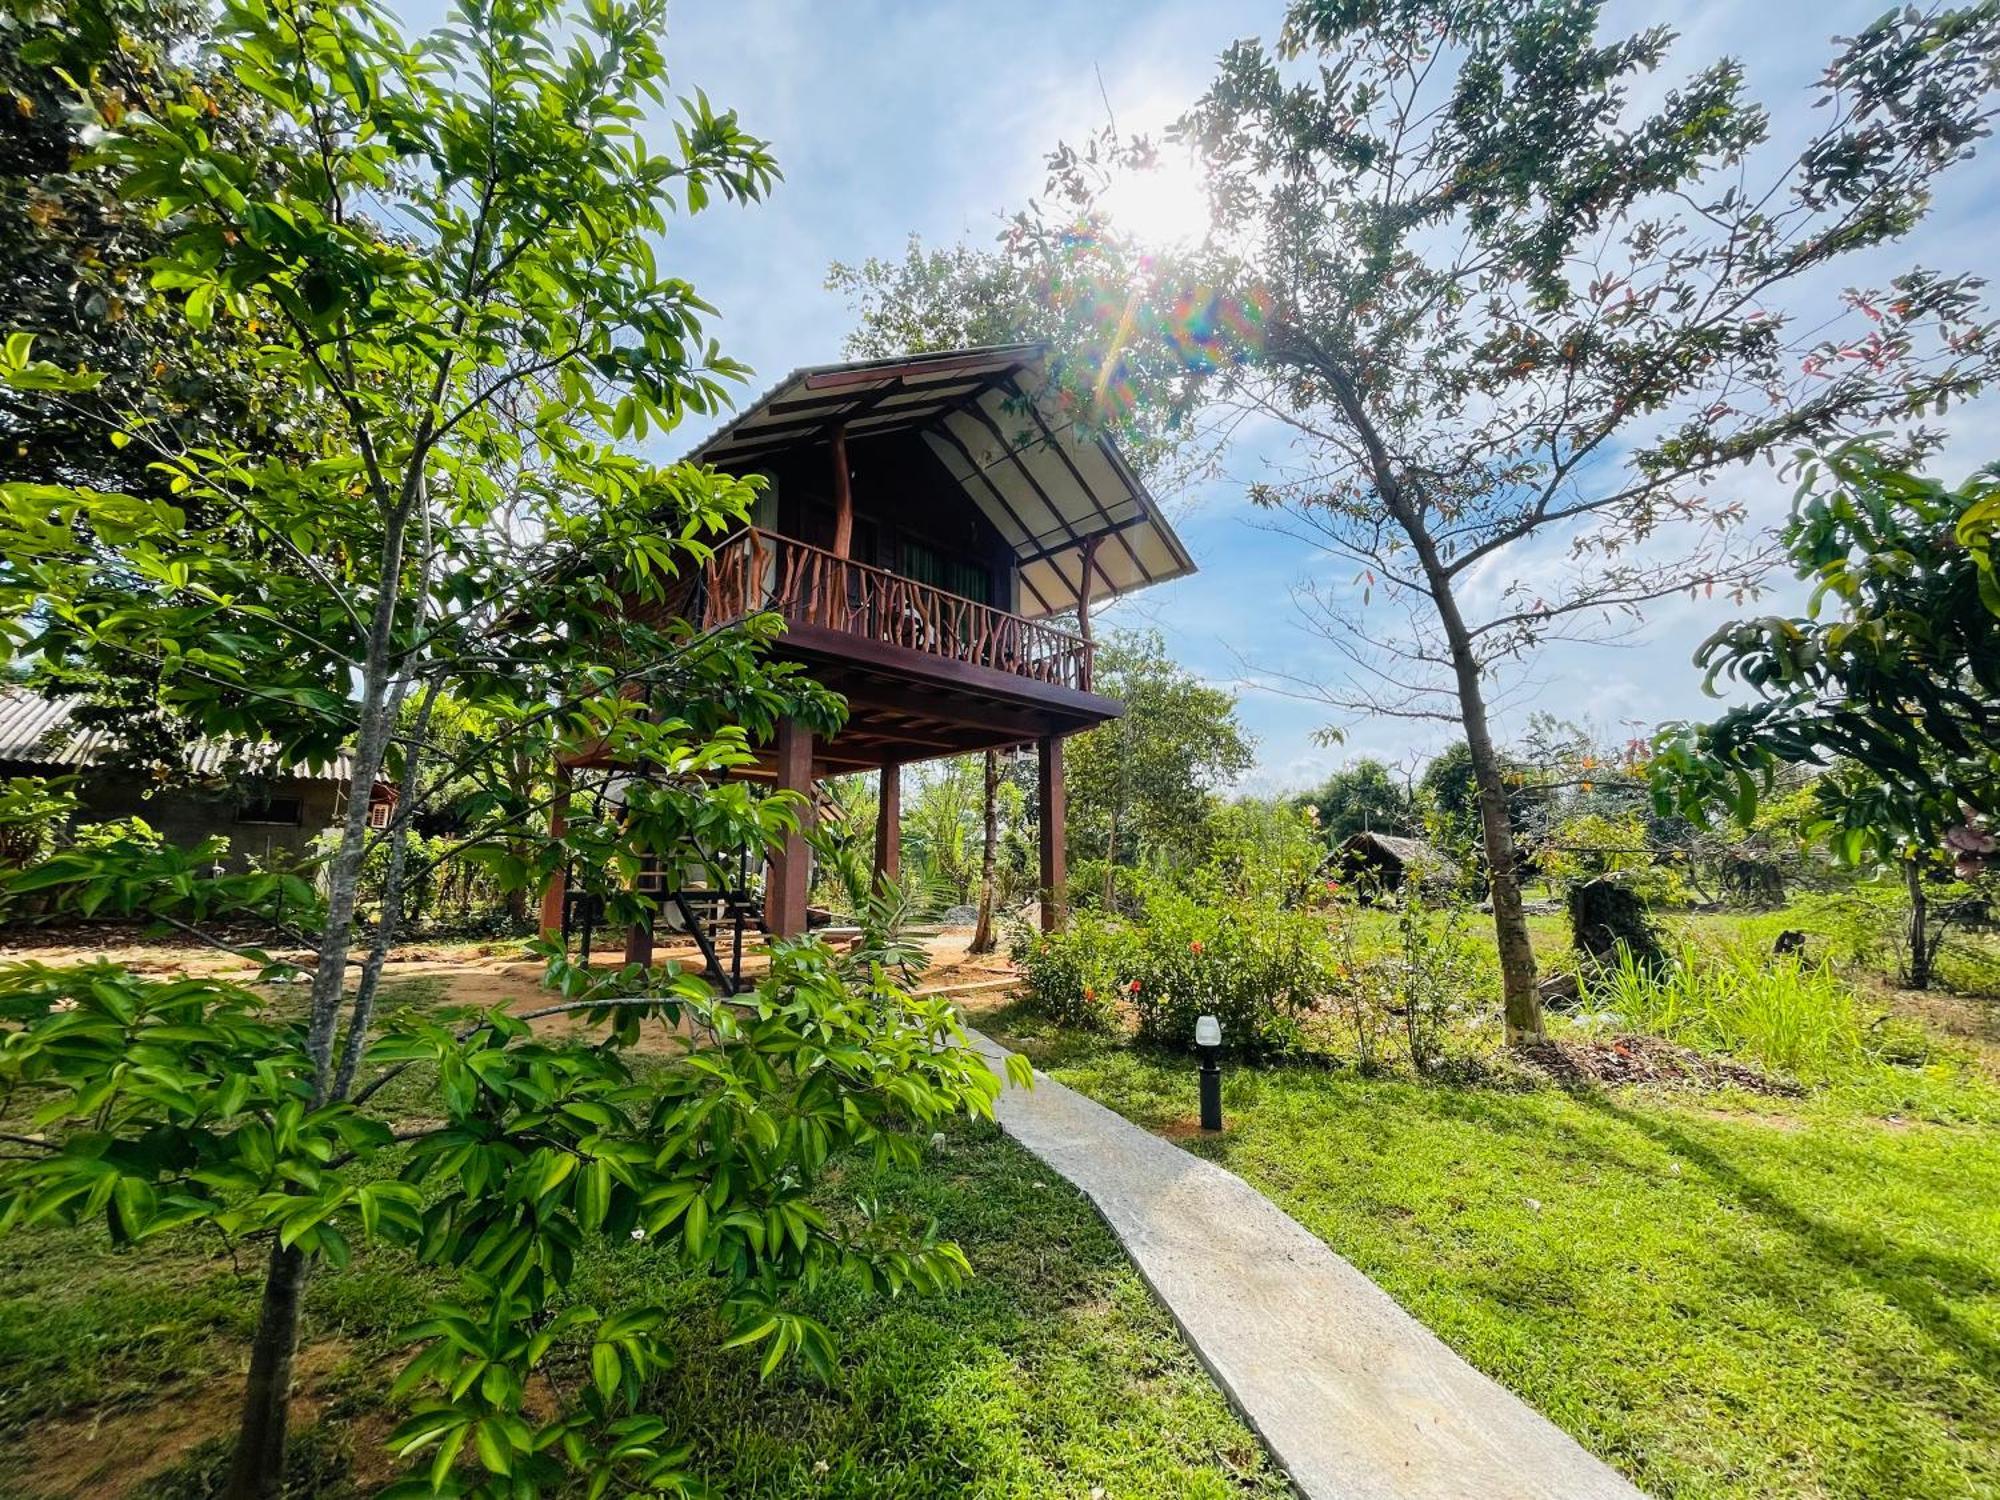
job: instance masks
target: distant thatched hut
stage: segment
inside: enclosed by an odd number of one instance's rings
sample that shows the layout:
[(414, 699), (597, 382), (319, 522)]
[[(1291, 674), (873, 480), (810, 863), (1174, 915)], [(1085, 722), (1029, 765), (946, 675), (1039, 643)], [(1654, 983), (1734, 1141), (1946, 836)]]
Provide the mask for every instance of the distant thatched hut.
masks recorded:
[(1387, 894), (1402, 890), (1413, 879), (1421, 890), (1441, 889), (1456, 884), (1460, 874), (1457, 865), (1428, 842), (1415, 838), (1370, 832), (1353, 833), (1336, 848), (1329, 861), (1341, 881), (1365, 893)]

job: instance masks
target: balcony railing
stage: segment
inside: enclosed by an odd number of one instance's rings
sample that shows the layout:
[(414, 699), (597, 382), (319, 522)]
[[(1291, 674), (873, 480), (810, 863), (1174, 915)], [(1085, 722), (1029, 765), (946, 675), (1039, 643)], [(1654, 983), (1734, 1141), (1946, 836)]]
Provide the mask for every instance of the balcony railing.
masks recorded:
[(767, 610), (779, 612), (788, 624), (815, 626), (1065, 688), (1091, 690), (1093, 645), (1068, 633), (794, 539), (748, 528), (720, 544), (706, 573), (703, 624), (709, 628)]

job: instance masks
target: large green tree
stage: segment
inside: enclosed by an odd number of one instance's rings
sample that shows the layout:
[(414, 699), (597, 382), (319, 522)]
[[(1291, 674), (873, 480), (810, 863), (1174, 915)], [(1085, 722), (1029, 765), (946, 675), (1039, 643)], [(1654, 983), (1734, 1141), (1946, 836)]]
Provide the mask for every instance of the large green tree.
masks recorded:
[(1357, 832), (1368, 831), (1400, 835), (1413, 831), (1415, 815), (1409, 790), (1380, 760), (1364, 758), (1331, 774), (1320, 786), (1302, 795), (1300, 801), (1314, 808), (1320, 829), (1328, 842), (1335, 845)]
[(1709, 723), (1667, 725), (1656, 739), (1651, 773), (1660, 809), (1701, 817), (1722, 806), (1747, 826), (1782, 768), (1827, 767), (1811, 784), (1819, 810), (1816, 829), (1848, 864), (1876, 861), (1905, 873), (1911, 905), (1907, 979), (1917, 989), (1929, 985), (1932, 946), (1926, 926), (1925, 874), (1948, 862), (1970, 875), (2000, 855), (2000, 594), (1987, 583), (1980, 533), (2000, 497), (2000, 470), (1988, 469), (1955, 486), (1910, 471), (1868, 442), (1806, 458), (1797, 504), (1782, 537), (1797, 576), (1814, 586), (1805, 616), (1756, 618), (1724, 626), (1695, 655), (1711, 693), (1727, 682), (1755, 696)]
[(832, 263), (825, 285), (846, 297), (856, 321), (843, 346), (852, 358), (875, 358), (993, 344), (1036, 341), (1048, 350), (1050, 376), (1071, 420), (1086, 431), (1114, 436), (1131, 464), (1156, 487), (1187, 478), (1210, 451), (1191, 415), (1202, 371), (1152, 339), (1133, 341), (1129, 319), (1137, 311), (1156, 323), (1150, 303), (1134, 304), (1129, 292), (1135, 282), (1159, 287), (1151, 254), (1109, 219), (1084, 205), (1059, 237), (1017, 221), (998, 232), (992, 245), (927, 246), (912, 234), (901, 257)]
[[(1213, 86), (1169, 132), (1208, 172), (1218, 233), (1191, 274), (1207, 326), (1234, 308), (1255, 308), (1254, 341), (1241, 360), (1204, 359), (1214, 398), (1288, 427), (1296, 455), (1252, 495), (1339, 564), (1342, 581), (1300, 599), (1334, 664), (1322, 696), (1339, 711), (1445, 719), (1463, 732), (1477, 786), (1510, 1038), (1538, 1038), (1542, 1020), (1490, 705), (1504, 679), (1551, 640), (1594, 639), (1629, 626), (1661, 597), (1752, 587), (1764, 569), (1756, 548), (1730, 541), (1746, 512), (1739, 469), (1775, 449), (1933, 412), (1977, 389), (1992, 371), (1997, 347), (1972, 276), (1919, 268), (1835, 297), (1816, 289), (1864, 274), (1846, 264), (1905, 235), (1923, 219), (1934, 181), (1987, 133), (2000, 40), (2000, 11), (1898, 9), (1833, 48), (1803, 145), (1781, 152), (1737, 62), (1723, 58), (1667, 86), (1653, 82), (1674, 40), (1666, 26), (1606, 36), (1593, 0), (1297, 0), (1272, 47), (1250, 40), (1229, 48)], [(1057, 156), (1057, 201), (1092, 198), (1096, 184)], [(1057, 255), (1068, 204), (1044, 227), (1046, 253)]]
[[(219, 14), (217, 63), (270, 113), (270, 129), (239, 136), (193, 95), (88, 93), (97, 135), (88, 164), (157, 240), (148, 280), (193, 331), (227, 327), (254, 346), (256, 368), (330, 414), (294, 451), (250, 443), (229, 423), (201, 435), (28, 329), (0, 343), (0, 378), (30, 416), (102, 423), (109, 448), (143, 455), (145, 483), (120, 492), (91, 472), (0, 483), (0, 637), (18, 659), (117, 662), (201, 734), (257, 741), (293, 762), (349, 756), (355, 786), (390, 779), (402, 794), (386, 830), (353, 797), (314, 887), (293, 875), (213, 875), (212, 855), (134, 836), (70, 850), (9, 876), (10, 888), (74, 913), (152, 918), (224, 947), (212, 924), (286, 909), (311, 957), (274, 993), (221, 979), (155, 980), (113, 964), (0, 966), (0, 1088), (35, 1119), (0, 1168), (0, 1228), (46, 1218), (103, 1223), (121, 1245), (201, 1223), (262, 1247), (265, 1269), (229, 1495), (278, 1495), (302, 1289), (312, 1271), (388, 1243), (442, 1269), (455, 1291), (421, 1326), (398, 1389), (414, 1407), (392, 1444), (412, 1465), (406, 1492), (486, 1495), (688, 1489), (688, 1446), (644, 1409), (646, 1383), (665, 1360), (659, 1308), (586, 1306), (568, 1288), (580, 1254), (674, 1254), (715, 1270), (738, 1342), (832, 1370), (826, 1332), (784, 1305), (788, 1288), (835, 1275), (932, 1288), (964, 1274), (963, 1256), (920, 1226), (828, 1219), (811, 1199), (826, 1161), (850, 1147), (913, 1158), (919, 1132), (954, 1110), (988, 1108), (994, 1084), (945, 1007), (893, 991), (873, 943), (842, 965), (814, 944), (780, 945), (754, 995), (720, 997), (673, 969), (578, 970), (550, 944), (551, 1014), (583, 1018), (585, 1035), (546, 1035), (505, 1007), (458, 1022), (379, 1011), (383, 970), (420, 857), (477, 856), (508, 886), (536, 885), (564, 866), (621, 921), (641, 917), (633, 876), (781, 837), (799, 817), (794, 799), (726, 781), (783, 713), (832, 730), (840, 704), (762, 654), (776, 620), (701, 635), (676, 617), (680, 585), (748, 510), (752, 486), (692, 465), (655, 466), (615, 443), (715, 409), (735, 368), (701, 334), (704, 304), (660, 263), (669, 212), (762, 196), (776, 173), (765, 146), (694, 94), (662, 152), (647, 141), (645, 108), (667, 102), (659, 0), (465, 2), (418, 44), (367, 0), (234, 0)], [(446, 855), (415, 854), (410, 830), (445, 803), (478, 805)], [(565, 826), (509, 765), (574, 766)], [(644, 1025), (699, 1056), (662, 1076), (626, 1061)], [(399, 1120), (388, 1085), (409, 1068), (432, 1070), (423, 1121)], [(377, 923), (357, 920), (358, 873), (377, 850), (387, 858)], [(551, 1360), (588, 1373), (546, 1402), (529, 1394)]]
[[(212, 48), (208, 5), (130, 0), (20, 0), (0, 11), (0, 331), (33, 333), (39, 358), (102, 376), (94, 389), (61, 399), (0, 386), (0, 480), (75, 483), (165, 500), (171, 480), (147, 445), (116, 442), (113, 414), (138, 410), (181, 448), (222, 445), (307, 458), (326, 417), (317, 393), (260, 362), (257, 324), (245, 319), (189, 320), (183, 298), (152, 283), (152, 260), (170, 249), (172, 233), (144, 203), (124, 196), (117, 167), (89, 149), (99, 108), (115, 119), (132, 110), (156, 115), (175, 104), (195, 110), (217, 148), (238, 156), (275, 123), (269, 104), (239, 83)], [(115, 753), (135, 762), (173, 763), (185, 752), (187, 730), (152, 702), (148, 678), (116, 655), (44, 660), (38, 670), (48, 686), (84, 696), (76, 722), (113, 729)], [(268, 566), (288, 566), (281, 549), (260, 544)], [(238, 545), (259, 548), (255, 529), (243, 528)], [(78, 88), (86, 88), (96, 108), (81, 103)]]
[(1173, 660), (1157, 633), (1118, 633), (1106, 638), (1098, 648), (1096, 689), (1124, 703), (1124, 715), (1067, 742), (1067, 823), (1071, 853), (1105, 862), (1105, 904), (1114, 905), (1116, 869), (1151, 862), (1188, 865), (1202, 857), (1209, 816), (1219, 792), (1254, 765), (1254, 745), (1236, 716), (1235, 697), (1225, 689), (1210, 686)]

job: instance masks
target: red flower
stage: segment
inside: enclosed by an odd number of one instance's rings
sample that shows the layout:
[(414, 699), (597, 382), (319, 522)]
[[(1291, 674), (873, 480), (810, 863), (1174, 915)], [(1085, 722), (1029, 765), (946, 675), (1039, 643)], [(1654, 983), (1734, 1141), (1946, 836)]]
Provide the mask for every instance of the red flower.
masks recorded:
[(1135, 995), (1140, 992), (1141, 985), (1139, 980), (1136, 978), (1129, 983), (1128, 992)]
[(1083, 997), (1086, 1002), (1093, 1002), (1096, 998), (1094, 989), (1087, 986), (1083, 990)]
[(1189, 948), (1193, 954), (1200, 955), (1204, 950), (1203, 944), (1199, 939), (1190, 941)]

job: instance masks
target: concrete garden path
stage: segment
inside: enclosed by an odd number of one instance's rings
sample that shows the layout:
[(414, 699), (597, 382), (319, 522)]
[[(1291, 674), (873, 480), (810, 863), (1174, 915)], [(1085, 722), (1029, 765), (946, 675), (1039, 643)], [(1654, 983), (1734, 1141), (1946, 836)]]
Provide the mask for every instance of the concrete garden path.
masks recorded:
[[(996, 1111), (1002, 1128), (1091, 1199), (1219, 1384), (1308, 1500), (1642, 1500), (1638, 1490), (1516, 1397), (1466, 1363), (1363, 1275), (1237, 1176), (1162, 1139), (1037, 1072), (1033, 1090), (1004, 1087)], [(998, 1073), (1006, 1051), (975, 1031), (972, 1036)]]

